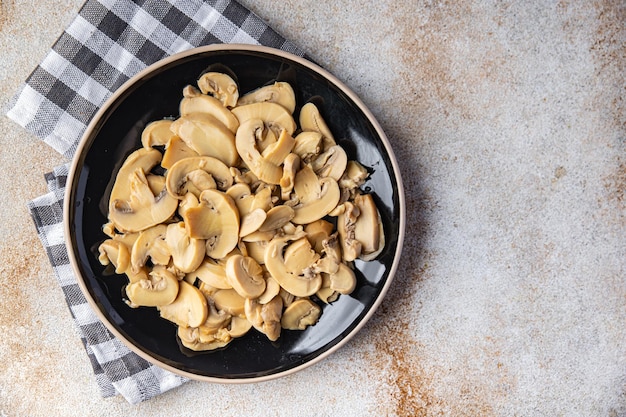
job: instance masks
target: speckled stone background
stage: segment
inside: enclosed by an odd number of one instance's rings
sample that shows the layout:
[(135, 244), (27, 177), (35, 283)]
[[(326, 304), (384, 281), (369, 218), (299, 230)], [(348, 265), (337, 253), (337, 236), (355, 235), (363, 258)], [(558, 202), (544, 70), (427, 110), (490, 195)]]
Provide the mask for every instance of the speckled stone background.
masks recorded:
[[(46, 191), (42, 175), (65, 160), (5, 117), (0, 117), (0, 332), (0, 416), (240, 416), (626, 416), (626, 3), (622, 1), (342, 1), (247, 1), (243, 3), (354, 89), (377, 116), (395, 149), (404, 178), (408, 213), (407, 238), (399, 272), (383, 305), (364, 330), (330, 358), (295, 375), (262, 384), (229, 386), (194, 382), (133, 407), (120, 398), (101, 399), (81, 343), (26, 208), (26, 202)], [(0, 1), (0, 93), (3, 107), (77, 12), (82, 0)]]

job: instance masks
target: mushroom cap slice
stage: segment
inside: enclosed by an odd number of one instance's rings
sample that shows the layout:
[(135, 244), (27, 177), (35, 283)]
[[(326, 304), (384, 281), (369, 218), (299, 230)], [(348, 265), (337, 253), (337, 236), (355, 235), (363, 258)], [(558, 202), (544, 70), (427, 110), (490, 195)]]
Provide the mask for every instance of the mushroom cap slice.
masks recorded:
[(170, 129), (173, 121), (168, 119), (164, 119), (151, 122), (143, 129), (141, 136), (141, 141), (144, 148), (151, 148), (155, 146), (166, 146), (175, 135)]
[(155, 307), (164, 306), (174, 302), (178, 295), (180, 283), (175, 275), (163, 267), (155, 267), (145, 279), (136, 280), (126, 286), (126, 294), (132, 305), (137, 306)]
[(207, 94), (212, 96), (219, 100), (225, 107), (232, 107), (236, 106), (239, 98), (239, 92), (237, 84), (228, 74), (217, 72), (206, 72), (200, 76), (197, 82), (198, 87), (203, 94)]
[(283, 129), (280, 133), (279, 137), (277, 141), (270, 144), (263, 150), (262, 155), (265, 160), (275, 165), (280, 165), (284, 163), (285, 159), (291, 152), (295, 144), (295, 140), (287, 131)]
[(195, 207), (191, 207), (186, 210), (185, 222), (190, 237), (206, 240), (206, 254), (215, 259), (219, 259), (223, 258), (236, 247), (239, 237), (239, 228), (240, 222), (239, 213), (233, 200), (226, 193), (216, 190), (209, 189), (202, 192), (199, 201), (199, 205)]
[(168, 171), (166, 179), (166, 187), (169, 194), (178, 199), (182, 199), (187, 191), (186, 186), (190, 179), (190, 175), (197, 175), (197, 170), (202, 170), (209, 174), (213, 179), (217, 185), (218, 189), (225, 190), (231, 186), (233, 180), (228, 166), (218, 159), (208, 156), (198, 156), (196, 157), (184, 158), (175, 163)]
[(186, 229), (184, 222), (178, 222), (167, 225), (165, 240), (171, 254), (173, 263), (176, 268), (183, 273), (188, 273), (197, 269), (204, 260), (206, 248), (204, 240), (191, 238)]
[(163, 222), (171, 217), (176, 210), (178, 203), (170, 197), (167, 193), (163, 193), (164, 188), (156, 192), (152, 190), (164, 184), (161, 176), (145, 175), (161, 161), (161, 153), (155, 149), (140, 148), (127, 157), (116, 176), (109, 200), (109, 212), (108, 217), (111, 223), (121, 232), (137, 232)]
[(265, 304), (271, 301), (275, 296), (279, 295), (281, 288), (279, 283), (272, 276), (268, 274), (266, 277), (266, 288), (263, 294), (260, 295), (257, 299), (258, 303)]
[(324, 248), (322, 243), (329, 238), (333, 232), (334, 228), (334, 224), (322, 219), (320, 219), (306, 225), (304, 229), (311, 244), (317, 253), (321, 254)]
[(246, 121), (252, 119), (259, 119), (263, 121), (264, 125), (277, 134), (284, 128), (290, 136), (295, 132), (297, 126), (290, 112), (280, 105), (272, 102), (258, 102), (235, 107), (232, 110), (232, 114), (234, 114), (238, 120), (240, 125)]
[(199, 267), (194, 271), (187, 274), (188, 281), (194, 283), (196, 278), (208, 285), (217, 289), (231, 289), (232, 287), (228, 282), (225, 270), (224, 265), (209, 258), (205, 258)]
[(191, 148), (179, 137), (174, 135), (166, 145), (161, 164), (162, 167), (169, 170), (175, 163), (182, 159), (190, 157), (199, 156), (197, 152)]
[[(285, 259), (285, 249), (288, 245), (289, 241), (293, 240), (294, 236), (286, 236), (279, 238), (275, 238), (270, 241), (265, 252), (265, 266), (274, 279), (288, 292), (298, 297), (305, 297), (314, 294), (321, 287), (322, 281), (321, 275), (317, 273), (311, 268), (318, 257), (314, 257), (311, 253), (310, 246), (306, 247), (301, 240), (296, 239), (299, 251), (293, 251), (288, 255), (291, 260), (288, 265)], [(302, 262), (299, 256), (307, 260)], [(303, 268), (300, 267), (305, 264), (309, 264)], [(295, 238), (299, 238), (297, 234)]]
[(332, 290), (337, 292), (341, 294), (349, 294), (353, 292), (356, 286), (356, 277), (354, 271), (348, 266), (344, 263), (340, 263), (337, 272), (329, 275), (330, 284), (329, 287)]
[(239, 233), (240, 237), (244, 237), (248, 235), (257, 231), (266, 221), (268, 214), (263, 209), (257, 208), (242, 216), (241, 217), (241, 222), (240, 229)]
[(302, 131), (312, 131), (321, 133), (323, 137), (323, 150), (325, 150), (332, 146), (336, 145), (333, 134), (326, 123), (316, 105), (312, 102), (308, 102), (301, 108), (299, 120)]
[(304, 330), (308, 326), (316, 324), (321, 314), (321, 308), (316, 304), (307, 298), (302, 298), (295, 301), (284, 310), (281, 320), (281, 327), (288, 330)]
[[(213, 340), (202, 342), (200, 334), (201, 332), (198, 327), (183, 327), (179, 326), (177, 330), (177, 335), (183, 346), (191, 350), (200, 352), (201, 351), (208, 351), (226, 347), (232, 338), (226, 331), (221, 333), (226, 333), (226, 337), (217, 334), (213, 335)], [(209, 339), (206, 336), (202, 339)]]
[(203, 113), (192, 113), (181, 117), (171, 124), (171, 130), (187, 144), (192, 149), (200, 155), (215, 157), (229, 166), (235, 166), (239, 157), (235, 144), (234, 134), (213, 116)]
[(115, 274), (123, 274), (129, 269), (131, 256), (130, 255), (130, 251), (127, 245), (120, 241), (112, 239), (107, 239), (99, 245), (98, 249), (99, 253), (99, 260), (101, 264), (105, 266), (111, 264), (115, 267)]
[(339, 181), (340, 187), (350, 190), (356, 189), (365, 183), (365, 181), (369, 175), (368, 171), (359, 163), (355, 161), (351, 160), (347, 162), (346, 169)]
[(225, 269), (227, 280), (239, 295), (246, 298), (257, 298), (266, 290), (266, 283), (263, 274), (263, 270), (257, 262), (253, 258), (236, 254), (229, 257), (226, 263)]
[(144, 266), (149, 257), (154, 265), (168, 265), (171, 256), (171, 252), (166, 242), (167, 225), (160, 224), (140, 232), (131, 249), (131, 269), (136, 272)]
[(279, 229), (285, 225), (292, 220), (295, 215), (295, 211), (291, 207), (284, 205), (280, 205), (272, 208), (267, 212), (265, 222), (257, 229), (261, 232), (266, 232)]
[(291, 153), (285, 157), (283, 164), (283, 175), (279, 183), (281, 190), (281, 198), (285, 201), (289, 200), (292, 192), (296, 174), (300, 167), (300, 158), (296, 153)]
[(197, 327), (203, 324), (207, 319), (209, 312), (206, 298), (197, 288), (185, 281), (180, 281), (178, 293), (174, 301), (166, 305), (159, 306), (160, 316), (182, 327)]
[(302, 161), (309, 162), (313, 158), (321, 153), (323, 143), (322, 141), (323, 137), (321, 133), (313, 131), (303, 131), (294, 138), (295, 142), (292, 152), (298, 155)]
[(294, 218), (291, 221), (296, 224), (308, 224), (320, 219), (330, 213), (338, 204), (340, 197), (340, 190), (336, 181), (329, 177), (319, 179), (309, 165), (305, 165), (296, 175), (294, 183), (294, 190), (298, 203), (293, 208), (295, 212)]
[(345, 202), (343, 205), (343, 209), (337, 217), (337, 229), (342, 252), (342, 261), (349, 262), (353, 261), (361, 255), (362, 243), (355, 238), (355, 227), (356, 221), (359, 215), (359, 209), (352, 202)]
[(337, 181), (340, 180), (346, 169), (348, 161), (346, 152), (340, 145), (334, 145), (329, 148), (312, 160), (311, 165), (315, 173), (320, 177), (330, 177)]
[(239, 122), (236, 116), (217, 99), (211, 96), (201, 94), (199, 95), (184, 97), (180, 103), (179, 109), (181, 117), (184, 116), (195, 113), (200, 113), (207, 114), (218, 120), (220, 122), (229, 130), (234, 134), (239, 126)]
[(239, 106), (253, 103), (266, 102), (270, 102), (278, 104), (284, 107), (289, 113), (293, 114), (296, 104), (295, 92), (289, 83), (285, 82), (275, 82), (274, 84), (261, 87), (246, 94), (241, 97), (238, 102)]
[(217, 309), (224, 311), (232, 316), (236, 316), (245, 317), (244, 306), (245, 302), (245, 298), (240, 295), (236, 290), (231, 288), (232, 289), (221, 289), (213, 293), (211, 297), (212, 298)]
[(252, 323), (245, 318), (240, 317), (236, 316), (232, 316), (230, 324), (227, 327), (228, 332), (232, 338), (240, 337), (246, 334), (252, 327)]
[(384, 245), (384, 233), (381, 232), (382, 224), (378, 210), (371, 194), (358, 194), (354, 199), (354, 204), (359, 210), (359, 215), (356, 221), (354, 231), (354, 238), (361, 243), (361, 257), (377, 253), (381, 250)]
[(257, 146), (257, 141), (262, 135), (264, 127), (263, 121), (258, 118), (249, 118), (242, 122), (235, 136), (235, 142), (238, 154), (249, 169), (261, 180), (269, 184), (279, 184), (282, 174), (282, 169), (279, 165), (269, 162), (266, 158), (262, 156)]

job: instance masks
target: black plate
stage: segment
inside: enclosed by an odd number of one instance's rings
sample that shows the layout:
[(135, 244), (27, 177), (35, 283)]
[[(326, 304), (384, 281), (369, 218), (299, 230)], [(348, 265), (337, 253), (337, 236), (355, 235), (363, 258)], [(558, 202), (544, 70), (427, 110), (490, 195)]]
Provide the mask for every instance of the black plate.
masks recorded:
[[(398, 168), (388, 141), (376, 121), (357, 97), (333, 76), (304, 59), (273, 49), (247, 45), (218, 45), (199, 48), (166, 59), (146, 69), (121, 87), (94, 118), (84, 136), (74, 159), (69, 179), (65, 210), (67, 244), (71, 261), (85, 296), (106, 326), (135, 352), (157, 365), (194, 379), (227, 382), (247, 382), (272, 378), (296, 371), (325, 357), (352, 337), (375, 311), (389, 287), (400, 256), (405, 220), (404, 196)], [(295, 116), (306, 101), (315, 100), (330, 128), (351, 159), (355, 159), (369, 169), (372, 175), (362, 189), (373, 194), (382, 217), (386, 239), (385, 249), (377, 260), (369, 262), (356, 261), (358, 285), (353, 293), (325, 306), (319, 322), (305, 331), (283, 331), (277, 342), (271, 342), (263, 335), (252, 329), (245, 337), (234, 340), (223, 350), (193, 355), (184, 354), (177, 342), (175, 325), (160, 318), (155, 308), (130, 309), (122, 300), (122, 290), (127, 281), (125, 276), (107, 274), (97, 259), (97, 247), (106, 237), (102, 232), (110, 188), (121, 163), (134, 150), (141, 147), (140, 133), (148, 122), (166, 117), (177, 117), (183, 86), (193, 83), (206, 68), (223, 64), (237, 75), (241, 93), (275, 81), (289, 81), (294, 88), (298, 104)]]

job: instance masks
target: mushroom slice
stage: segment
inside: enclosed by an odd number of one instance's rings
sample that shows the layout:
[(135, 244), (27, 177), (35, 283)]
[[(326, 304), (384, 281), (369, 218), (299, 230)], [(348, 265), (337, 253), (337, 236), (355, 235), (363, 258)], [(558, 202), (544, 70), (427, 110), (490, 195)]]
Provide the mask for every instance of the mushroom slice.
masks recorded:
[(206, 257), (199, 267), (194, 271), (187, 274), (186, 280), (192, 284), (197, 279), (208, 285), (217, 289), (229, 289), (233, 287), (227, 281), (224, 265)]
[(185, 222), (190, 237), (198, 239), (206, 239), (206, 254), (215, 259), (219, 259), (223, 258), (236, 247), (238, 241), (240, 220), (237, 208), (233, 200), (226, 193), (216, 190), (208, 190), (202, 192), (199, 201), (199, 205), (195, 207), (191, 207), (186, 210)]
[(150, 122), (143, 130), (141, 136), (141, 141), (144, 148), (151, 148), (155, 146), (166, 146), (175, 135), (170, 129), (173, 120), (166, 119)]
[(359, 209), (359, 215), (356, 221), (354, 231), (354, 238), (361, 243), (361, 251), (360, 255), (361, 259), (372, 259), (384, 248), (384, 234), (382, 231), (382, 222), (373, 198), (371, 194), (360, 194), (355, 197), (354, 202), (355, 206)]
[(161, 153), (155, 149), (140, 148), (128, 156), (116, 176), (109, 200), (109, 219), (116, 229), (122, 232), (137, 232), (163, 222), (173, 215), (178, 205), (177, 201), (173, 199), (162, 189), (156, 192), (152, 190), (162, 184), (157, 176), (145, 176), (149, 171), (161, 161)]
[(320, 177), (330, 177), (337, 181), (339, 181), (346, 169), (348, 160), (345, 150), (339, 145), (334, 145), (312, 160), (311, 166), (315, 173)]
[(169, 170), (175, 163), (182, 159), (190, 157), (199, 156), (197, 152), (191, 148), (179, 137), (174, 135), (166, 145), (161, 164), (162, 167)]
[(176, 299), (179, 292), (180, 284), (176, 276), (164, 267), (155, 267), (145, 279), (141, 279), (131, 283), (126, 286), (126, 295), (133, 306), (159, 307), (171, 304)]
[(111, 264), (115, 267), (115, 274), (122, 274), (126, 272), (130, 265), (130, 260), (131, 258), (129, 249), (123, 242), (112, 239), (107, 239), (99, 245), (98, 249), (99, 253), (99, 260), (101, 264), (105, 266)]
[(251, 190), (248, 184), (244, 183), (237, 183), (234, 184), (226, 190), (226, 194), (227, 194), (232, 198), (236, 205), (241, 216), (245, 215), (252, 211), (252, 206), (254, 199), (254, 195)]
[(321, 308), (316, 304), (307, 298), (302, 298), (295, 301), (284, 310), (281, 320), (281, 327), (288, 330), (304, 330), (308, 326), (316, 324), (321, 314)]
[(239, 255), (232, 255), (227, 260), (225, 268), (227, 280), (239, 295), (246, 298), (257, 298), (265, 291), (266, 285), (262, 268), (254, 259), (250, 257)]
[(311, 244), (317, 253), (321, 254), (324, 248), (323, 246), (323, 242), (329, 239), (329, 238), (333, 232), (334, 228), (333, 224), (323, 219), (320, 219), (308, 224), (303, 228)]
[[(227, 337), (223, 337), (222, 335), (214, 334), (212, 340), (203, 342), (201, 340), (201, 330), (197, 327), (183, 327), (179, 326), (177, 330), (177, 335), (183, 346), (191, 350), (200, 352), (201, 351), (206, 351), (218, 349), (227, 346), (232, 338), (226, 331), (221, 333), (226, 333)], [(205, 340), (209, 337), (203, 336)]]
[(266, 251), (268, 241), (274, 236), (272, 234), (267, 240), (257, 241), (244, 241), (244, 239), (252, 235), (248, 235), (243, 238), (241, 244), (245, 244), (247, 255), (252, 258), (260, 265), (264, 265), (265, 261), (265, 249)]
[(321, 115), (319, 110), (315, 104), (311, 102), (307, 102), (301, 109), (299, 118), (300, 126), (303, 131), (312, 131), (321, 133), (323, 137), (323, 150), (325, 150), (336, 144), (332, 133), (325, 121)]
[(179, 287), (178, 294), (172, 303), (165, 305), (159, 306), (160, 315), (165, 319), (170, 321), (182, 327), (197, 327), (201, 325), (207, 320), (209, 312), (206, 298), (197, 288), (185, 281), (179, 281)]
[(276, 165), (280, 165), (284, 163), (285, 158), (289, 155), (295, 144), (295, 140), (287, 131), (283, 129), (280, 134), (279, 139), (275, 142), (270, 144), (263, 150), (262, 155), (265, 160), (271, 163)]
[(351, 160), (347, 162), (346, 170), (339, 181), (339, 186), (345, 189), (352, 190), (357, 188), (364, 184), (369, 174), (365, 168), (360, 164), (355, 161)]
[(289, 200), (292, 192), (296, 174), (300, 167), (300, 158), (296, 153), (291, 153), (285, 157), (283, 165), (283, 175), (280, 180), (279, 184), (281, 188), (281, 199), (285, 201)]
[[(199, 156), (182, 159), (177, 162), (169, 169), (166, 179), (166, 187), (169, 194), (178, 199), (182, 199), (187, 192), (187, 183), (191, 181), (200, 179), (206, 183), (206, 177), (201, 176), (198, 170), (204, 171), (211, 176), (220, 190), (225, 190), (232, 185), (233, 180), (228, 167), (221, 160), (208, 156)], [(197, 185), (202, 188), (201, 182)]]
[(136, 272), (144, 266), (149, 257), (154, 265), (168, 265), (171, 255), (170, 250), (166, 242), (167, 225), (159, 224), (143, 231), (139, 235), (132, 247), (131, 254), (131, 269)]
[(216, 98), (201, 93), (200, 95), (184, 97), (180, 103), (180, 108), (179, 108), (181, 117), (184, 116), (195, 113), (200, 113), (209, 115), (221, 122), (224, 126), (234, 134), (237, 130), (239, 123), (237, 117)]
[(268, 215), (262, 208), (257, 208), (242, 216), (241, 217), (241, 223), (239, 233), (239, 237), (244, 237), (248, 235), (257, 231), (266, 221)]
[(278, 104), (284, 107), (289, 113), (293, 114), (296, 104), (295, 94), (293, 89), (289, 83), (285, 82), (275, 82), (274, 84), (265, 86), (252, 91), (246, 94), (239, 99), (238, 104), (240, 106), (253, 103), (266, 102), (270, 102)]
[(225, 312), (233, 316), (245, 317), (244, 307), (245, 299), (236, 290), (231, 288), (232, 289), (221, 289), (212, 294), (211, 298), (213, 299), (216, 308)]
[(362, 244), (355, 237), (355, 227), (357, 219), (359, 215), (359, 209), (352, 202), (345, 202), (343, 205), (343, 210), (337, 217), (337, 229), (342, 252), (343, 261), (348, 262), (354, 261), (361, 254)]
[(236, 134), (235, 141), (236, 147), (240, 157), (247, 166), (260, 180), (270, 184), (279, 184), (282, 174), (282, 168), (279, 166), (268, 161), (261, 154), (257, 146), (257, 139), (261, 138), (264, 127), (263, 121), (258, 118), (250, 118), (242, 122)]
[(268, 274), (266, 277), (266, 288), (263, 294), (260, 295), (257, 299), (258, 302), (262, 304), (266, 304), (272, 300), (275, 296), (279, 295), (281, 287), (279, 283), (272, 276)]
[(339, 186), (335, 180), (329, 177), (319, 179), (309, 165), (305, 165), (296, 175), (294, 183), (294, 191), (298, 202), (294, 207), (295, 215), (291, 222), (298, 224), (307, 224), (315, 221), (330, 213), (338, 204), (340, 196)]
[(217, 99), (226, 107), (232, 107), (236, 106), (239, 98), (239, 92), (236, 82), (227, 74), (219, 72), (206, 72), (200, 76), (197, 82), (198, 87), (202, 93), (210, 95)]
[(228, 332), (232, 338), (242, 337), (244, 335), (252, 328), (252, 323), (245, 318), (240, 317), (236, 316), (232, 316), (230, 324), (226, 327)]
[(247, 298), (244, 307), (246, 316), (254, 328), (266, 335), (270, 341), (275, 341), (279, 338), (281, 330), (281, 319), (283, 306), (283, 302), (281, 296), (275, 296), (271, 301), (265, 304), (261, 304), (257, 300)]
[[(305, 235), (299, 234), (300, 235), (287, 236), (272, 239), (268, 244), (265, 254), (265, 266), (268, 271), (285, 290), (298, 297), (304, 297), (312, 295), (321, 287), (322, 281), (321, 275), (317, 273), (310, 267), (318, 258), (311, 248), (304, 245), (304, 241), (300, 239)], [(291, 240), (298, 242), (296, 246), (298, 250), (292, 250), (286, 253), (290, 262), (287, 263), (285, 257), (285, 250)]]
[(197, 269), (204, 260), (206, 247), (204, 240), (191, 238), (187, 232), (184, 222), (178, 222), (167, 225), (165, 240), (171, 254), (174, 266), (180, 271), (184, 273), (188, 273)]
[(293, 135), (297, 127), (295, 122), (290, 112), (280, 105), (272, 102), (262, 102), (258, 103), (253, 103), (235, 107), (232, 112), (238, 120), (240, 125), (246, 121), (252, 119), (261, 119), (265, 125), (276, 134), (280, 134), (281, 129), (285, 129), (289, 135)]
[(295, 215), (295, 211), (291, 207), (283, 205), (279, 205), (272, 208), (267, 212), (266, 218), (264, 222), (258, 230), (261, 232), (265, 232), (280, 229), (285, 225), (292, 220)]
[(236, 165), (239, 157), (235, 144), (234, 134), (219, 121), (214, 117), (208, 114), (200, 113), (193, 113), (182, 116), (171, 124), (171, 130), (178, 136), (192, 149), (200, 155), (215, 157), (229, 166)]
[(295, 142), (293, 152), (300, 157), (302, 161), (309, 162), (314, 157), (320, 154), (322, 147), (322, 141), (323, 137), (321, 133), (310, 131), (303, 131), (294, 138)]
[(337, 272), (329, 274), (329, 278), (330, 282), (329, 288), (341, 294), (349, 294), (353, 292), (356, 286), (356, 277), (354, 271), (348, 266), (344, 263), (340, 263)]
[(337, 300), (340, 294), (336, 291), (330, 288), (330, 275), (326, 273), (322, 273), (322, 287), (316, 292), (316, 296), (324, 303), (329, 304)]

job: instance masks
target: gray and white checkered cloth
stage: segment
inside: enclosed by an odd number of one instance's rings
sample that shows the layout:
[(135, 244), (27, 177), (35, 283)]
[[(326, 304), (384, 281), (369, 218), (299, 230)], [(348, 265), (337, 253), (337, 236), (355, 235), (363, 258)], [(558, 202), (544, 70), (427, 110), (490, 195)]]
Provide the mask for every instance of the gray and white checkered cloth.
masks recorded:
[[(135, 74), (147, 66), (167, 56), (198, 46), (214, 43), (238, 43), (259, 44), (285, 50), (302, 56), (303, 52), (269, 27), (257, 16), (235, 1), (169, 0), (87, 0), (75, 18), (55, 43), (49, 53), (28, 78), (10, 104), (7, 115), (69, 159), (73, 156), (82, 135), (92, 117), (114, 91)], [(185, 379), (150, 364), (130, 350), (112, 335), (98, 319), (81, 292), (69, 262), (63, 234), (63, 201), (69, 164), (64, 164), (45, 176), (50, 193), (30, 201), (29, 208), (39, 235), (65, 296), (72, 315), (77, 325), (103, 396), (123, 395), (130, 403), (141, 402), (184, 383)]]

